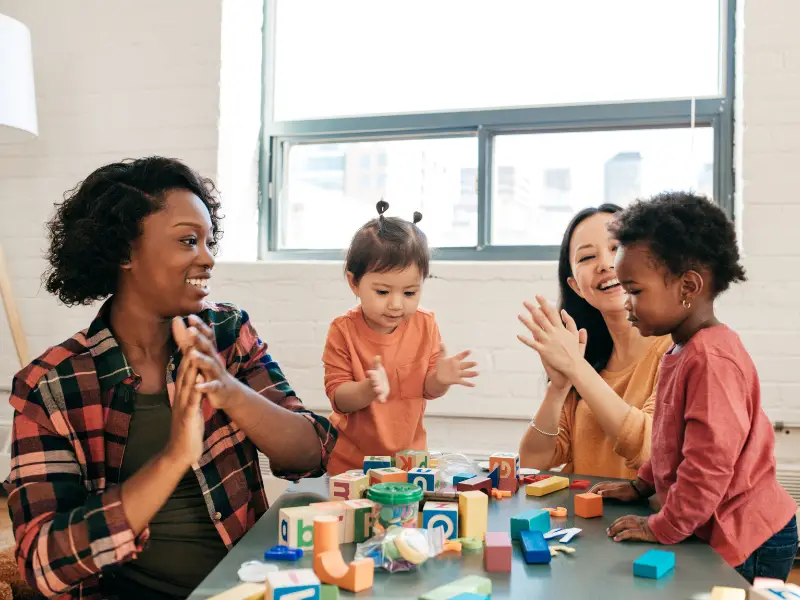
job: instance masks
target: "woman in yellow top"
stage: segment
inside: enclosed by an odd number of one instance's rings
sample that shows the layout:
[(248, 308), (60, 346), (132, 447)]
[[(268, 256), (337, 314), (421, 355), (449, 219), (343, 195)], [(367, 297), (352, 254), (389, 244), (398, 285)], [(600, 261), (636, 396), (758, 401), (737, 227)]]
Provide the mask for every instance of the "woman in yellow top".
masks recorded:
[[(520, 444), (521, 467), (549, 469), (565, 464), (564, 471), (593, 476), (633, 478), (639, 466), (649, 458), (652, 420), (656, 386), (661, 358), (671, 345), (671, 337), (642, 337), (627, 319), (624, 293), (616, 277), (614, 266), (618, 243), (609, 236), (607, 226), (621, 208), (609, 203), (599, 207), (583, 209), (570, 221), (561, 244), (558, 272), (563, 325), (556, 310), (540, 297), (537, 305), (524, 303), (529, 314), (519, 318), (532, 333), (539, 331), (531, 319), (549, 318), (555, 325), (549, 335), (533, 339), (518, 335), (521, 341), (538, 352), (548, 377), (547, 391), (539, 409), (526, 431)], [(552, 367), (560, 356), (578, 352), (584, 355), (569, 377)]]

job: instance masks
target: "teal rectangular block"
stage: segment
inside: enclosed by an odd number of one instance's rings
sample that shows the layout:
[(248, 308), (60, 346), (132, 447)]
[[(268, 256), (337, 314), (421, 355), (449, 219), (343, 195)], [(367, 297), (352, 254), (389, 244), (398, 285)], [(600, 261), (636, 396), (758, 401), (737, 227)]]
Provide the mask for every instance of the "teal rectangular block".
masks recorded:
[(635, 576), (654, 579), (659, 579), (674, 569), (675, 563), (675, 556), (673, 552), (657, 550), (650, 550), (639, 558), (633, 564), (633, 572)]
[(519, 540), (522, 531), (540, 531), (544, 534), (551, 529), (550, 514), (547, 510), (533, 509), (519, 514), (510, 519), (510, 532), (513, 540)]

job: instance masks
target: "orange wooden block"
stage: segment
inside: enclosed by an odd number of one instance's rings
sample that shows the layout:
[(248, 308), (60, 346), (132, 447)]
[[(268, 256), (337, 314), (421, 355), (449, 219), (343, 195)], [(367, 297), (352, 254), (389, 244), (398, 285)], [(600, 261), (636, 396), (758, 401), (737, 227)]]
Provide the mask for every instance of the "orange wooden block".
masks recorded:
[(314, 572), (322, 583), (333, 585), (352, 592), (356, 593), (372, 587), (374, 576), (374, 560), (369, 558), (354, 561), (347, 565), (344, 560), (339, 545), (339, 522), (336, 517), (326, 516), (319, 516), (314, 519)]
[(586, 493), (575, 495), (574, 500), (574, 509), (575, 515), (584, 518), (588, 518), (599, 517), (603, 515), (603, 506), (602, 497), (593, 493)]
[(551, 517), (558, 518), (567, 518), (567, 511), (565, 507), (557, 507), (555, 508), (546, 508), (542, 509), (549, 512)]
[(503, 490), (494, 488), (492, 490), (492, 496), (496, 499), (500, 499), (510, 497), (512, 496), (512, 492), (507, 490)]

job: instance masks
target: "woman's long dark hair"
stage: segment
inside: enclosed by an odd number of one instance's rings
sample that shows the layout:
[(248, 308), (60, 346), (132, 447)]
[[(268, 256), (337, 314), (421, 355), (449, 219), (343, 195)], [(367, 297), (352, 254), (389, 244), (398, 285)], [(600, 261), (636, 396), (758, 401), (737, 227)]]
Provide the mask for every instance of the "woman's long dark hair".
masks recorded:
[(558, 275), (560, 291), (560, 308), (565, 310), (575, 321), (579, 329), (587, 329), (587, 345), (585, 351), (585, 358), (593, 367), (598, 372), (602, 371), (608, 363), (613, 349), (613, 343), (610, 333), (601, 313), (582, 298), (569, 286), (568, 279), (573, 276), (570, 258), (570, 245), (573, 234), (578, 225), (586, 219), (598, 213), (614, 214), (619, 212), (623, 209), (615, 204), (605, 203), (597, 207), (589, 207), (578, 212), (570, 222), (564, 234), (560, 249), (558, 271)]

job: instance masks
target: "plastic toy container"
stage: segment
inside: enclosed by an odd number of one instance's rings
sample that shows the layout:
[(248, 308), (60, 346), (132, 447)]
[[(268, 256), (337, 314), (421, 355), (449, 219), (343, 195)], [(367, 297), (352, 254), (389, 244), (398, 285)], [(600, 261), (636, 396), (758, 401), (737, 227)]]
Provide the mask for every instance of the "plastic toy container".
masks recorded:
[(375, 503), (373, 525), (373, 535), (385, 533), (389, 527), (416, 528), (418, 524), (419, 503), (423, 497), (423, 489), (415, 484), (395, 482), (386, 482), (373, 485), (367, 491), (367, 498)]

